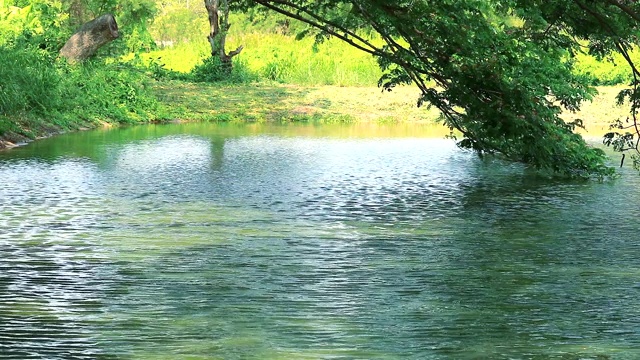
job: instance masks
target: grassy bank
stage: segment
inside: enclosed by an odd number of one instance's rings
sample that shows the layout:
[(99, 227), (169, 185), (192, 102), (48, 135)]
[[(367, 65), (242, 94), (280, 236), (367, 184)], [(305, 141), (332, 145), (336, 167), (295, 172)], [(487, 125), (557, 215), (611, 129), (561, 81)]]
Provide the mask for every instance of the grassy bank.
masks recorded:
[[(342, 123), (366, 122), (388, 124), (408, 122), (435, 122), (439, 114), (435, 109), (416, 108), (417, 90), (413, 87), (400, 87), (391, 92), (381, 92), (377, 87), (300, 86), (262, 83), (252, 84), (213, 84), (176, 81), (160, 81), (149, 84), (149, 90), (155, 97), (155, 113), (141, 114), (125, 111), (120, 117), (91, 111), (91, 106), (74, 108), (70, 113), (54, 115), (37, 115), (26, 113), (22, 116), (12, 117), (0, 117), (0, 127), (6, 129), (1, 138), (6, 142), (19, 142), (64, 131), (92, 128), (109, 124), (128, 124), (150, 122), (202, 121), (207, 122), (268, 122), (287, 123), (291, 122)], [(614, 99), (619, 87), (599, 87), (600, 94), (590, 103), (586, 103), (581, 112), (574, 114), (569, 113), (564, 116), (568, 121), (579, 117), (585, 121), (586, 130), (579, 131), (585, 135), (596, 137), (606, 132), (610, 121), (617, 118), (625, 118), (627, 108), (615, 106)]]
[(301, 86), (267, 83), (227, 85), (171, 81), (157, 83), (154, 88), (160, 102), (166, 109), (164, 114), (165, 118), (174, 121), (251, 122), (282, 122), (350, 123), (364, 121), (381, 123), (418, 122), (433, 122), (438, 116), (436, 110), (416, 107), (417, 89), (412, 87), (401, 87), (391, 92), (383, 92), (375, 87)]
[[(407, 122), (436, 122), (438, 117), (437, 109), (416, 108), (417, 88), (409, 86), (396, 88), (391, 92), (383, 92), (377, 87), (301, 86), (273, 84), (246, 84), (228, 85), (170, 81), (156, 83), (154, 89), (159, 101), (165, 108), (164, 115), (167, 121), (251, 122), (296, 122), (337, 123), (370, 122), (387, 124)], [(600, 136), (607, 131), (611, 120), (624, 119), (627, 115), (628, 107), (615, 105), (615, 97), (622, 87), (618, 86), (603, 86), (598, 88), (599, 93), (592, 102), (585, 103), (581, 111), (576, 113), (565, 113), (564, 117), (568, 122), (579, 118), (583, 120), (586, 129), (580, 129), (580, 133), (592, 136)]]
[[(296, 42), (290, 35), (238, 34), (235, 42), (247, 45), (245, 52), (238, 57), (233, 82), (207, 83), (189, 81), (190, 71), (206, 53), (206, 49), (184, 45), (142, 55), (131, 62), (91, 61), (81, 65), (69, 66), (51, 55), (37, 50), (19, 50), (0, 47), (0, 137), (0, 146), (19, 143), (61, 132), (92, 128), (109, 124), (133, 124), (153, 122), (190, 121), (225, 122), (282, 122), (349, 123), (366, 121), (372, 123), (435, 122), (439, 114), (433, 109), (416, 107), (417, 89), (410, 86), (397, 88), (391, 92), (383, 92), (375, 86), (380, 73), (373, 59), (339, 42), (325, 44), (314, 51), (311, 41)], [(565, 120), (583, 119), (587, 127), (579, 132), (591, 136), (600, 136), (607, 131), (610, 121), (627, 117), (627, 108), (615, 106), (614, 99), (620, 87), (608, 86), (599, 88), (600, 93), (593, 102), (584, 104), (582, 111), (576, 114), (565, 114)]]
[[(374, 123), (435, 122), (438, 114), (435, 110), (415, 107), (418, 94), (414, 87), (401, 87), (385, 94), (375, 87), (382, 73), (374, 58), (336, 39), (315, 45), (313, 36), (297, 39), (297, 35), (304, 27), (300, 24), (278, 16), (253, 16), (234, 14), (231, 20), (233, 24), (227, 38), (227, 48), (244, 45), (244, 51), (234, 59), (234, 72), (221, 83), (201, 83), (213, 79), (202, 59), (210, 59), (210, 49), (205, 37), (208, 24), (205, 8), (199, 5), (186, 9), (181, 6), (163, 7), (150, 28), (150, 38), (136, 37), (123, 24), (123, 37), (104, 47), (98, 58), (81, 65), (69, 66), (57, 58), (57, 50), (68, 36), (63, 28), (53, 29), (35, 26), (26, 7), (18, 13), (13, 7), (0, 22), (9, 30), (0, 35), (0, 147), (61, 132), (109, 125), (173, 121), (250, 122), (284, 122), (349, 123), (363, 121)], [(626, 109), (614, 106), (616, 87), (603, 87), (593, 103), (587, 103), (579, 114), (566, 114), (566, 120), (584, 118), (588, 134), (598, 136), (607, 131), (609, 122), (626, 116)], [(598, 61), (591, 56), (579, 54), (575, 69), (595, 85), (612, 85), (628, 82), (631, 76), (622, 59), (614, 57), (615, 63)], [(171, 47), (140, 53), (142, 48), (150, 49), (154, 39), (162, 40)], [(145, 46), (130, 46), (135, 39), (144, 40)], [(47, 20), (56, 11), (37, 15)], [(632, 57), (640, 62), (640, 53), (634, 50)], [(370, 37), (371, 42), (381, 41)]]
[(5, 146), (65, 131), (96, 127), (105, 123), (119, 124), (136, 123), (157, 120), (161, 113), (161, 108), (151, 89), (152, 79), (138, 70), (125, 64), (97, 62), (88, 62), (81, 65), (71, 66), (45, 52), (31, 49), (18, 50), (0, 46), (0, 142)]

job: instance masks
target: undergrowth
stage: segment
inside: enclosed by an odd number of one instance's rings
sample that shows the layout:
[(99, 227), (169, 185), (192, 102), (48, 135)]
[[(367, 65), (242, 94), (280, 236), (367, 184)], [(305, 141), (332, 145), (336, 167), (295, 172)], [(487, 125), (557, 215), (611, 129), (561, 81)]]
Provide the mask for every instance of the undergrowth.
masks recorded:
[(9, 133), (31, 138), (42, 132), (64, 131), (92, 125), (100, 122), (115, 123), (128, 123), (148, 121), (158, 118), (160, 110), (157, 102), (150, 89), (148, 76), (130, 65), (94, 61), (72, 66), (42, 50), (30, 48), (19, 49), (0, 46), (0, 116), (0, 137)]
[(255, 81), (267, 81), (305, 86), (335, 85), (340, 86), (375, 86), (382, 73), (374, 58), (338, 40), (334, 40), (315, 46), (313, 39), (296, 40), (294, 36), (280, 34), (250, 33), (239, 33), (230, 35), (228, 42), (233, 44), (244, 45), (244, 51), (234, 58), (234, 69), (230, 77), (221, 77), (215, 74), (217, 65), (209, 53), (209, 44), (203, 41), (184, 43), (139, 55), (143, 63), (157, 75), (163, 75), (172, 79), (181, 79), (191, 81), (211, 81), (222, 80), (234, 83), (243, 83)]
[[(42, 40), (31, 45), (27, 42), (6, 41), (0, 47), (0, 135), (13, 134), (31, 138), (48, 132), (94, 126), (99, 123), (136, 123), (181, 117), (171, 106), (177, 109), (182, 105), (161, 105), (157, 100), (153, 84), (178, 80), (184, 82), (216, 82), (224, 84), (278, 83), (308, 87), (330, 85), (344, 87), (373, 87), (382, 74), (374, 58), (336, 39), (315, 45), (312, 38), (296, 39), (296, 33), (301, 30), (281, 19), (261, 29), (246, 19), (235, 19), (241, 24), (233, 27), (226, 41), (230, 47), (244, 46), (243, 52), (234, 58), (233, 67), (230, 73), (211, 57), (209, 45), (201, 34), (176, 40), (171, 47), (153, 51), (128, 55), (118, 60), (99, 58), (72, 66), (57, 58), (57, 52), (42, 49)], [(622, 58), (614, 58), (601, 61), (584, 54), (579, 54), (575, 63), (575, 71), (586, 77), (592, 85), (627, 84), (631, 79), (631, 74)], [(319, 119), (319, 114), (303, 115), (284, 116), (281, 121), (302, 121), (353, 122), (351, 117), (338, 117)], [(222, 113), (211, 114), (203, 109), (201, 117), (229, 121)], [(254, 116), (251, 108), (243, 111), (250, 120)], [(353, 96), (348, 92), (345, 100), (353, 101)], [(631, 57), (640, 57), (640, 53), (634, 50)]]
[[(254, 81), (267, 81), (303, 86), (335, 85), (340, 86), (375, 86), (382, 73), (377, 63), (373, 57), (337, 39), (331, 39), (321, 44), (314, 44), (313, 36), (298, 39), (296, 35), (303, 29), (298, 23), (275, 15), (266, 16), (258, 19), (249, 15), (235, 14), (231, 20), (233, 24), (227, 39), (230, 49), (241, 45), (245, 46), (243, 52), (234, 58), (234, 66), (239, 68), (239, 72), (223, 78), (228, 82), (239, 83)], [(206, 13), (190, 14), (197, 17), (191, 19), (190, 36), (186, 36), (168, 22), (159, 21), (150, 27), (152, 32), (163, 39), (172, 39), (171, 46), (139, 55), (147, 66), (166, 78), (193, 81), (218, 81), (214, 71), (210, 71), (211, 65), (210, 47), (203, 35), (207, 28)], [(574, 72), (584, 76), (593, 86), (627, 84), (632, 80), (631, 71), (622, 57), (618, 55), (607, 59), (598, 59), (586, 54), (578, 54), (574, 63)], [(640, 52), (636, 50), (631, 53), (633, 59), (640, 61)], [(366, 34), (361, 34), (374, 42), (382, 41)]]

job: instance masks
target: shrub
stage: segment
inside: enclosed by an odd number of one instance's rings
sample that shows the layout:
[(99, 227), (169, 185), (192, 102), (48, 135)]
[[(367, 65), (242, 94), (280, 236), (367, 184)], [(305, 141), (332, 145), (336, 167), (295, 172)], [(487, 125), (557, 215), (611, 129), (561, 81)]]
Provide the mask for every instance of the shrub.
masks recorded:
[(150, 90), (150, 80), (145, 74), (133, 67), (125, 64), (115, 63), (110, 64), (90, 61), (77, 66), (65, 68), (65, 78), (62, 89), (65, 99), (64, 106), (60, 109), (66, 114), (92, 121), (100, 121), (128, 123), (150, 120), (154, 118), (153, 112), (158, 108), (157, 102)]
[(0, 47), (0, 94), (0, 115), (12, 115), (27, 111), (31, 111), (41, 115), (45, 114), (50, 109), (59, 107), (61, 100), (59, 95), (61, 79), (49, 55), (41, 51), (26, 49), (16, 49), (5, 47)]
[(190, 73), (191, 79), (196, 82), (219, 82), (242, 83), (247, 83), (257, 80), (257, 76), (250, 71), (244, 62), (238, 60), (234, 61), (232, 66), (229, 70), (228, 64), (223, 64), (219, 57), (207, 56), (200, 64), (196, 65)]
[(0, 47), (0, 135), (10, 131), (30, 137), (35, 136), (40, 130), (47, 132), (57, 129), (72, 129), (89, 125), (95, 122), (112, 122), (129, 123), (153, 120), (157, 117), (158, 104), (150, 89), (151, 79), (142, 72), (131, 66), (117, 63), (108, 63), (95, 60), (71, 66), (38, 49), (28, 48), (17, 49), (12, 47)]

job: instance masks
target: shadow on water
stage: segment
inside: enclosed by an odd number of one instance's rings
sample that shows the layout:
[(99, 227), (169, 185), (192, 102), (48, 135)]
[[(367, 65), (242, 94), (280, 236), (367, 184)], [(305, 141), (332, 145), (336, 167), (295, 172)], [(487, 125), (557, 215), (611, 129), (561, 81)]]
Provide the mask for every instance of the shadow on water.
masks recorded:
[[(633, 358), (639, 355), (636, 334), (640, 317), (637, 253), (638, 209), (619, 205), (637, 200), (637, 179), (604, 183), (562, 181), (531, 176), (519, 166), (482, 162), (447, 141), (416, 137), (310, 136), (309, 129), (194, 126), (136, 128), (112, 132), (78, 134), (80, 145), (51, 145), (1, 154), (0, 210), (0, 308), (0, 358), (211, 358), (478, 359), (580, 359)], [(54, 148), (50, 157), (40, 154)]]

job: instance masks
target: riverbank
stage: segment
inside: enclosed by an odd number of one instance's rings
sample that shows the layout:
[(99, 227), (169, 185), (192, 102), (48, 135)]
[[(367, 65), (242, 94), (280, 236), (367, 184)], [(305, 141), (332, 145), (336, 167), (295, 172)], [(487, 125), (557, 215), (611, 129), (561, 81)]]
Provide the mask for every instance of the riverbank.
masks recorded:
[[(409, 86), (396, 88), (391, 92), (384, 92), (375, 87), (302, 86), (260, 83), (254, 84), (211, 84), (174, 81), (158, 81), (151, 86), (159, 104), (158, 109), (153, 116), (139, 119), (138, 123), (184, 122), (192, 121), (211, 122), (266, 122), (287, 123), (291, 122), (340, 123), (370, 122), (388, 124), (411, 122), (431, 123), (437, 121), (438, 110), (416, 107), (418, 89)], [(70, 131), (74, 131), (115, 125), (109, 122), (92, 119), (75, 122), (71, 126), (65, 127), (42, 118), (21, 115), (0, 121), (11, 122), (4, 126), (19, 131), (6, 131), (0, 138), (0, 148), (12, 147), (36, 139)], [(575, 114), (567, 113), (564, 118), (570, 121), (580, 117), (584, 122), (585, 128), (578, 131), (585, 136), (599, 137), (607, 131), (611, 120), (627, 117), (627, 108), (615, 105), (615, 97), (622, 87), (598, 87), (599, 93), (592, 102), (584, 104), (581, 111)]]
[(248, 84), (228, 85), (176, 82), (161, 82), (156, 85), (154, 89), (158, 99), (165, 109), (164, 117), (170, 120), (229, 122), (300, 122), (333, 123), (375, 122), (380, 123), (419, 122), (434, 122), (438, 115), (436, 109), (416, 108), (418, 92), (414, 87), (400, 87), (391, 92), (382, 92), (378, 87), (354, 87), (320, 86), (314, 87), (274, 84)]
[[(416, 105), (419, 93), (417, 88), (410, 86), (398, 87), (390, 92), (384, 92), (376, 87), (349, 87), (327, 86), (309, 87), (290, 85), (243, 84), (239, 85), (226, 85), (174, 82), (157, 83), (155, 91), (159, 100), (166, 108), (167, 113), (163, 115), (173, 121), (184, 121), (287, 122), (347, 123), (360, 122), (369, 122), (389, 124), (408, 122), (433, 123), (437, 121), (439, 113), (436, 109), (424, 106), (419, 109)], [(579, 133), (594, 137), (599, 137), (606, 133), (612, 120), (626, 118), (628, 114), (628, 106), (617, 106), (614, 99), (623, 86), (598, 86), (598, 93), (591, 102), (584, 103), (581, 111), (574, 113), (567, 113), (562, 116), (567, 121), (582, 119), (586, 129), (579, 129)]]
[[(177, 81), (158, 81), (151, 85), (151, 90), (158, 100), (158, 107), (151, 117), (141, 117), (135, 122), (128, 122), (124, 124), (176, 122), (270, 122), (279, 123), (302, 122), (321, 124), (367, 122), (391, 124), (405, 122), (434, 122), (438, 115), (436, 110), (416, 107), (418, 92), (414, 87), (400, 87), (392, 92), (382, 92), (378, 87), (351, 87), (323, 86), (313, 87), (264, 83), (246, 84), (214, 84)], [(0, 127), (7, 129), (0, 139), (0, 147), (12, 147), (32, 140), (66, 132), (119, 124), (107, 118), (102, 121), (80, 119), (69, 126), (62, 126), (41, 117), (24, 115), (4, 120), (10, 123)]]

